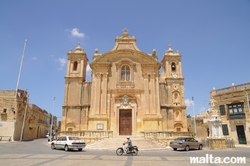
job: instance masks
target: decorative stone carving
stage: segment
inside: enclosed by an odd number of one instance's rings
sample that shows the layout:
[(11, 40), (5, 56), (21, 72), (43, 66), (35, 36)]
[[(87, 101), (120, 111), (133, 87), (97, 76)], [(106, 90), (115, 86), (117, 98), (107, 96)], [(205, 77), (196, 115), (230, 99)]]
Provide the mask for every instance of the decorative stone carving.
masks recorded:
[(216, 107), (216, 103), (217, 103), (214, 99), (210, 99), (210, 108), (211, 106), (210, 113), (210, 117), (208, 121), (209, 127), (209, 137), (212, 138), (223, 138), (224, 136), (222, 132), (222, 121), (219, 116), (218, 111)]
[(124, 95), (122, 99), (122, 104), (124, 105), (128, 105), (129, 101), (129, 97), (126, 95)]

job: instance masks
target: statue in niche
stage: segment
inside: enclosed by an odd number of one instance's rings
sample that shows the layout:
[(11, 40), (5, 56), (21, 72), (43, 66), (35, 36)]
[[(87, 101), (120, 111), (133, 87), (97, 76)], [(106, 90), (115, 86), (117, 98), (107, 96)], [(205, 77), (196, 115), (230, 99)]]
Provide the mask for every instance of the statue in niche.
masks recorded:
[(129, 103), (129, 97), (126, 95), (125, 94), (122, 98), (122, 104), (124, 105), (128, 105)]
[(173, 104), (177, 106), (178, 105), (180, 104), (179, 94), (176, 92), (174, 93), (173, 94)]
[(180, 111), (176, 111), (175, 116), (176, 114), (176, 121), (180, 121)]

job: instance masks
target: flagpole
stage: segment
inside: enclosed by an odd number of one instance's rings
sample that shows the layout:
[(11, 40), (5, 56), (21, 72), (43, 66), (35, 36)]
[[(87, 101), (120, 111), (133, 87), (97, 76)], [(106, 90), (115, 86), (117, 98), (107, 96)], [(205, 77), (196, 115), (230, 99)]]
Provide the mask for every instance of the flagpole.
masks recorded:
[(23, 119), (22, 127), (21, 132), (20, 141), (22, 141), (22, 140), (24, 129), (25, 122), (26, 118), (27, 110), (29, 102), (29, 96), (27, 96), (26, 106)]
[(18, 78), (16, 88), (16, 97), (17, 95), (17, 94), (19, 83), (21, 73), (23, 60), (24, 59), (24, 55), (26, 47), (27, 39), (25, 39), (24, 46), (23, 50), (22, 57), (19, 70)]

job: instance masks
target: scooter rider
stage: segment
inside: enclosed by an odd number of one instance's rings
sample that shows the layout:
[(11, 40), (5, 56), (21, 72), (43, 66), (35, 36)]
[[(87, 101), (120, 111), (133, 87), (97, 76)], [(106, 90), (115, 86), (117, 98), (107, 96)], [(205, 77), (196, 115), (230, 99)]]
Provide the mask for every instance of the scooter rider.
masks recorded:
[(126, 147), (127, 152), (129, 152), (131, 147), (132, 147), (132, 142), (129, 136), (127, 136), (127, 141), (124, 143), (129, 145)]

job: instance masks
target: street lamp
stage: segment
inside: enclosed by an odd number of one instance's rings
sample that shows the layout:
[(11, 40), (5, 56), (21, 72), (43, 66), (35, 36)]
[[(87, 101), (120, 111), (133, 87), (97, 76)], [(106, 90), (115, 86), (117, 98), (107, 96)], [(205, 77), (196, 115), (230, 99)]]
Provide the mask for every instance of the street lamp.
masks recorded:
[(54, 105), (56, 97), (54, 97), (53, 103), (53, 107), (51, 117), (52, 115), (51, 125), (50, 134), (51, 132), (50, 139), (50, 143), (52, 141), (53, 131), (52, 132), (53, 119)]
[(194, 107), (194, 98), (192, 97), (193, 104), (193, 108), (194, 122), (194, 132), (196, 136), (196, 121)]

